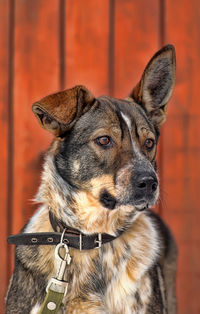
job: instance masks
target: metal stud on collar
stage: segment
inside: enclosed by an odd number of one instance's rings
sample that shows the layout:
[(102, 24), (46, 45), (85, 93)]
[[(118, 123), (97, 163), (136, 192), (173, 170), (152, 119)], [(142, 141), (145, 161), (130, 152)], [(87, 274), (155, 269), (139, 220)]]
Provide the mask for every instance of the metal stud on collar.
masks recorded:
[(79, 239), (79, 248), (81, 252), (82, 250), (82, 234), (80, 232)]

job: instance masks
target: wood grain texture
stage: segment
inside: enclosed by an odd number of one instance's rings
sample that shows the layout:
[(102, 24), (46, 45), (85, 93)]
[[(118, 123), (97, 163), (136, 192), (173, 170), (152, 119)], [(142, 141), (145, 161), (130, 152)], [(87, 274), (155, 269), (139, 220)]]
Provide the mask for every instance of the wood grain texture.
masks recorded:
[(125, 97), (138, 82), (147, 63), (153, 54), (155, 53), (159, 46), (159, 10), (158, 1), (148, 1), (142, 0), (138, 1), (126, 0), (127, 1), (117, 0), (115, 7), (115, 48), (114, 55), (115, 59), (114, 80), (114, 91), (115, 97)]
[(14, 63), (15, 67), (14, 88), (14, 193), (13, 224), (12, 228), (13, 232), (18, 232), (26, 221), (32, 214), (35, 207), (31, 201), (34, 197), (38, 187), (40, 179), (41, 165), (43, 154), (50, 142), (51, 136), (41, 128), (32, 113), (31, 106), (33, 102), (48, 94), (59, 90), (59, 44), (58, 40), (59, 20), (59, 1), (53, 1), (49, 6), (49, 2), (44, 0), (28, 1), (21, 1), (16, 1), (15, 22), (15, 50)]
[(79, 0), (75, 1), (71, 0), (66, 1), (66, 49), (65, 47), (66, 54), (66, 87), (71, 87), (75, 85), (81, 84), (85, 85), (96, 96), (108, 93), (108, 43), (109, 21), (109, 1), (95, 0), (97, 1), (89, 0), (86, 2)]
[(199, 297), (200, 279), (200, 269), (199, 265), (200, 253), (199, 220), (200, 222), (199, 200), (200, 182), (199, 178), (200, 174), (200, 143), (199, 139), (200, 113), (199, 99), (200, 95), (199, 82), (199, 76), (200, 60), (199, 56), (200, 38), (200, 22), (199, 24), (200, 10), (199, 1), (195, 0), (187, 1), (188, 0), (176, 1), (170, 0), (166, 2), (166, 32), (165, 41), (174, 44), (176, 48), (177, 58), (177, 77), (175, 91), (169, 109), (168, 119), (165, 126), (163, 140), (164, 144), (163, 149), (163, 180), (164, 198), (163, 217), (169, 224), (172, 228), (177, 240), (179, 249), (179, 256), (177, 286), (178, 289), (179, 313), (184, 314), (189, 313), (193, 314), (200, 313), (200, 301)]

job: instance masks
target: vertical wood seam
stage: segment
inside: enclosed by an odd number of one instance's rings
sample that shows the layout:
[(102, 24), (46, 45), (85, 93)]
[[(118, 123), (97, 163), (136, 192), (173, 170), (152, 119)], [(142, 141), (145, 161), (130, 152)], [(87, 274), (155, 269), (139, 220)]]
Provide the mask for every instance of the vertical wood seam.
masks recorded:
[(65, 30), (66, 18), (65, 13), (66, 1), (64, 0), (60, 0), (59, 3), (59, 25), (58, 30), (59, 34), (58, 35), (59, 41), (58, 45), (59, 43), (59, 87), (62, 91), (65, 87), (66, 83), (65, 63)]
[[(12, 234), (13, 218), (13, 193), (14, 185), (13, 187), (14, 175), (14, 114), (13, 101), (14, 79), (14, 38), (15, 16), (15, 0), (9, 0), (9, 24), (8, 54), (8, 95), (7, 99), (8, 115), (8, 145), (7, 147), (8, 151), (7, 176), (8, 174), (7, 185), (7, 235)], [(10, 276), (11, 266), (11, 246), (8, 246), (7, 255), (7, 280)]]
[(114, 85), (114, 77), (115, 73), (114, 69), (115, 63), (115, 0), (109, 0), (109, 25), (108, 44), (108, 91), (109, 95), (114, 96), (114, 90), (115, 86)]
[(159, 35), (159, 46), (161, 47), (165, 44), (165, 40), (166, 24), (166, 11), (165, 0), (159, 0), (159, 33), (158, 31)]

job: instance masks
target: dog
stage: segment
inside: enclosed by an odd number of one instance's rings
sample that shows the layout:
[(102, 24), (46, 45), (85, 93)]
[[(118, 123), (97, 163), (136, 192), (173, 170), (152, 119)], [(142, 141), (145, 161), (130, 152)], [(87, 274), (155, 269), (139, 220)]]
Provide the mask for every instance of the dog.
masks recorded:
[[(17, 244), (15, 268), (9, 287), (6, 300), (6, 313), (12, 314), (27, 313), (82, 313), (92, 314), (167, 313), (172, 314), (176, 313), (176, 305), (175, 284), (177, 248), (171, 232), (158, 215), (150, 209), (157, 202), (159, 195), (159, 183), (155, 158), (160, 129), (166, 118), (167, 106), (174, 86), (176, 65), (175, 50), (172, 45), (167, 45), (157, 52), (148, 63), (139, 82), (125, 100), (104, 96), (95, 98), (85, 86), (79, 86), (50, 95), (33, 104), (33, 111), (42, 127), (52, 133), (55, 137), (46, 155), (40, 188), (35, 201), (42, 204), (18, 236), (11, 236), (9, 242)], [(50, 284), (56, 286), (58, 282), (69, 285), (62, 300), (62, 305), (57, 308), (57, 303), (48, 299), (48, 310), (43, 312), (46, 293)], [(57, 258), (65, 262), (63, 277), (59, 279), (56, 275), (55, 257), (58, 252)]]

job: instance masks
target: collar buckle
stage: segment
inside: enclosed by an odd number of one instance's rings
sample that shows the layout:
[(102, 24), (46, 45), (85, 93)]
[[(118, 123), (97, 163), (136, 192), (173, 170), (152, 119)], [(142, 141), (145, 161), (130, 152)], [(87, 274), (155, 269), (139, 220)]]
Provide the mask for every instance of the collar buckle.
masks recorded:
[(95, 243), (97, 243), (97, 246), (95, 248), (97, 249), (101, 248), (102, 244), (102, 234), (99, 233), (98, 235), (98, 239), (99, 240), (95, 239)]

